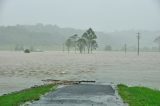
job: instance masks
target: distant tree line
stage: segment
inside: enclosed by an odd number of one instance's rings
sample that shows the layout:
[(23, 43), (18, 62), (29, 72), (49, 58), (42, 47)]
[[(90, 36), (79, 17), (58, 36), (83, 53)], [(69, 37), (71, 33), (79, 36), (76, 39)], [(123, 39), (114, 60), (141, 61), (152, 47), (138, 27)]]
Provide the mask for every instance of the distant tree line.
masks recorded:
[(68, 54), (69, 52), (73, 47), (76, 54), (76, 50), (78, 49), (80, 53), (84, 53), (86, 52), (86, 48), (87, 50), (88, 55), (90, 52), (91, 54), (94, 49), (95, 51), (98, 46), (97, 41), (96, 42), (97, 37), (95, 33), (92, 29), (93, 28), (89, 28), (86, 32), (83, 33), (81, 37), (80, 38), (77, 34), (73, 34), (75, 35), (69, 37), (66, 41), (65, 44), (67, 48)]

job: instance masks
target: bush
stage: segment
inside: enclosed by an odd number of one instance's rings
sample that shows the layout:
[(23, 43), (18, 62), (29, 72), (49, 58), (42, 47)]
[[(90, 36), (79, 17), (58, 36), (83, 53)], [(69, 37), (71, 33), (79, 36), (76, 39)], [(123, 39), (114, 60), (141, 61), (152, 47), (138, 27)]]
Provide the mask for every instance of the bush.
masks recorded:
[(25, 49), (24, 52), (25, 53), (30, 53), (30, 50), (29, 49)]

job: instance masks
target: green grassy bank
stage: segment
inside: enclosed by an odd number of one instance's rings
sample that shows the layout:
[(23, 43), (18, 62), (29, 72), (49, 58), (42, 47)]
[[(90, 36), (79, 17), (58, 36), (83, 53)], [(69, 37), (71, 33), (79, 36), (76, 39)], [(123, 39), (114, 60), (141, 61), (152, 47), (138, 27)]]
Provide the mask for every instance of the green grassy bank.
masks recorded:
[(52, 84), (48, 84), (50, 85), (44, 85), (36, 87), (34, 87), (27, 89), (21, 91), (15, 92), (8, 94), (0, 96), (0, 106), (19, 106), (19, 105), (24, 103), (25, 102), (35, 100), (39, 100), (40, 96), (52, 90), (55, 90), (56, 88), (56, 86)]
[(129, 106), (160, 106), (160, 91), (158, 90), (154, 90), (149, 88), (143, 87), (129, 87), (121, 84), (119, 85), (118, 86), (118, 90), (119, 94), (122, 98), (124, 102), (129, 104)]

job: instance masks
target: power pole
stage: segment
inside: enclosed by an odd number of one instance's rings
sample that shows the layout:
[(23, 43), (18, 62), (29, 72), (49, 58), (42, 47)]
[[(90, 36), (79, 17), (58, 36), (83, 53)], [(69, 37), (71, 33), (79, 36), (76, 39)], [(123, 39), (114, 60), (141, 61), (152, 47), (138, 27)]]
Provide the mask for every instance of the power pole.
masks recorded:
[(160, 53), (160, 42), (159, 44), (159, 49), (158, 47)]
[(138, 43), (137, 54), (139, 57), (139, 49), (140, 47), (139, 46), (140, 42), (139, 44), (140, 38), (140, 33), (138, 31), (137, 35)]
[(127, 50), (127, 44), (125, 44), (124, 47), (125, 52), (125, 56), (126, 56)]

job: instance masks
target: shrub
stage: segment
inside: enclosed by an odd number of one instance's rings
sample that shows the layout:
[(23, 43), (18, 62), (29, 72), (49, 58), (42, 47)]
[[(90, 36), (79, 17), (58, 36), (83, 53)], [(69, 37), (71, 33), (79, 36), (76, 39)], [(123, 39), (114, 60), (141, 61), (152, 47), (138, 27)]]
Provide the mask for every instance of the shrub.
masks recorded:
[(25, 49), (24, 52), (25, 53), (30, 53), (30, 50), (29, 49)]

